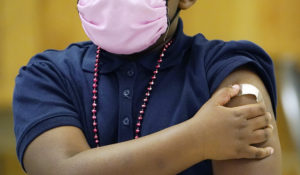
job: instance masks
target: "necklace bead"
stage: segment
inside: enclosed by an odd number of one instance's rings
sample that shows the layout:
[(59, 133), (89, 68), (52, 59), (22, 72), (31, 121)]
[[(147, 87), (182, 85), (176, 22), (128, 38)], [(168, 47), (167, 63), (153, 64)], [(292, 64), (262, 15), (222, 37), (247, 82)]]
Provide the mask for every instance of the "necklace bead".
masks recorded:
[[(143, 100), (144, 103), (141, 106), (141, 107), (136, 125), (134, 138), (137, 139), (140, 137), (141, 130), (143, 118), (147, 105), (147, 103), (149, 99), (151, 94), (150, 91), (152, 91), (154, 83), (157, 78), (157, 75), (159, 72), (160, 67), (161, 69), (161, 65), (160, 65), (163, 61), (163, 59), (168, 48), (172, 43), (172, 41), (171, 41), (167, 43), (166, 43), (160, 55), (152, 75), (148, 84), (147, 91)], [(98, 92), (97, 87), (98, 89), (99, 75), (98, 71), (99, 73), (100, 58), (101, 48), (97, 47), (95, 64), (94, 65), (94, 74), (92, 88), (93, 86), (92, 95), (93, 93), (92, 100), (93, 100), (91, 113), (92, 111), (92, 121), (94, 137), (94, 141), (97, 147), (101, 146), (100, 145), (100, 139), (98, 131), (99, 131), (97, 124), (97, 106)]]
[(139, 121), (143, 119), (144, 118), (140, 115), (138, 118)]

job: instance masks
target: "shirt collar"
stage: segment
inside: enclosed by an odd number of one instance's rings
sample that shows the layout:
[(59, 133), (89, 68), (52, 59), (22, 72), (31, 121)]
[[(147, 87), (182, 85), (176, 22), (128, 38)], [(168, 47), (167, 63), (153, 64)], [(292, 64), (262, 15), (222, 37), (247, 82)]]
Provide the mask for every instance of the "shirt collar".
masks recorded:
[[(165, 53), (164, 60), (159, 70), (163, 70), (170, 67), (180, 64), (184, 56), (183, 56), (189, 47), (189, 42), (190, 44), (191, 37), (186, 36), (183, 32), (183, 24), (180, 18), (177, 29), (174, 39), (173, 44), (169, 47)], [(120, 56), (102, 50), (100, 56), (100, 73), (109, 73), (114, 71), (124, 64), (133, 61), (122, 58)], [(138, 63), (150, 71), (153, 71), (157, 60), (161, 52), (160, 49), (159, 51), (145, 54), (135, 60)], [(96, 53), (97, 46), (93, 44), (87, 51), (83, 59), (82, 69), (89, 72), (93, 72), (94, 68)]]

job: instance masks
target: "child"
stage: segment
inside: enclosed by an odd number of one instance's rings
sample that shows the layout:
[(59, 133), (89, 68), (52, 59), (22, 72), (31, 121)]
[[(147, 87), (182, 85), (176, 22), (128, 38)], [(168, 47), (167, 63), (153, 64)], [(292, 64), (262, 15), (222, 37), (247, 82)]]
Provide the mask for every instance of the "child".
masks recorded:
[[(226, 174), (280, 174), (280, 148), (273, 112), (276, 108), (276, 92), (272, 61), (264, 51), (252, 43), (245, 41), (234, 42), (208, 41), (201, 34), (191, 37), (184, 35), (182, 22), (178, 16), (180, 10), (187, 9), (194, 4), (196, 0), (109, 0), (78, 0), (78, 10), (85, 31), (92, 41), (73, 44), (63, 51), (49, 50), (34, 56), (27, 65), (21, 69), (16, 81), (13, 105), (18, 156), (25, 170), (30, 174), (179, 174), (187, 175), (198, 174)], [(259, 89), (264, 101), (253, 104), (252, 96), (237, 96), (243, 83), (252, 84)], [(275, 165), (271, 169), (269, 165)]]

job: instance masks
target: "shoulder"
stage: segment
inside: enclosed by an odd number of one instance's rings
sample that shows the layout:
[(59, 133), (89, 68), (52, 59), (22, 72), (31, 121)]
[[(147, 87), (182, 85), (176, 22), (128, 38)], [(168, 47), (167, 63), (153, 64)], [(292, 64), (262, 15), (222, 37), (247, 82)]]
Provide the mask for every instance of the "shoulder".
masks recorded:
[(246, 40), (234, 41), (210, 40), (206, 39), (202, 34), (198, 34), (193, 37), (193, 42), (191, 46), (192, 57), (190, 58), (194, 61), (198, 68), (203, 69), (201, 74), (205, 74), (210, 93), (211, 95), (217, 89), (223, 80), (227, 77), (233, 72), (239, 68), (243, 67), (252, 71), (263, 81), (271, 97), (274, 108), (276, 105), (276, 87), (273, 62), (271, 58), (261, 47), (254, 43)]
[(17, 145), (17, 152), (19, 160), (23, 163), (23, 157), (28, 145), (38, 136), (44, 132), (53, 128), (61, 126), (74, 126), (82, 129), (81, 117), (83, 112), (81, 107), (81, 101), (79, 100), (81, 89), (87, 89), (82, 68), (82, 62), (86, 57), (87, 52), (95, 47), (91, 42), (73, 43), (67, 48), (63, 50), (47, 50), (32, 57), (27, 65), (21, 68), (15, 80), (15, 85), (13, 97), (13, 102), (14, 122)]
[(32, 57), (27, 65), (28, 66), (43, 64), (47, 64), (48, 66), (52, 66), (63, 71), (65, 71), (71, 68), (75, 69), (79, 69), (88, 50), (92, 50), (96, 47), (92, 42), (88, 41), (84, 42), (82, 42), (74, 43), (70, 44), (66, 49), (60, 50), (56, 50), (52, 49), (46, 50), (43, 52), (39, 53)]
[(209, 80), (213, 76), (215, 79), (216, 74), (221, 72), (227, 75), (232, 71), (237, 68), (245, 65), (252, 69), (258, 73), (264, 72), (270, 76), (273, 76), (273, 62), (271, 58), (261, 47), (254, 43), (250, 41), (243, 40), (237, 41), (209, 40), (205, 38), (202, 34), (198, 34), (193, 37), (193, 41), (191, 50), (193, 59), (200, 61), (203, 65)]
[(250, 41), (244, 40), (233, 40), (229, 41), (217, 40), (210, 40), (206, 39), (204, 35), (200, 34), (196, 34), (198, 35), (193, 36), (192, 51), (199, 56), (200, 56), (208, 62), (212, 61), (210, 60), (225, 58), (233, 57), (238, 55), (240, 56), (251, 57), (251, 58), (255, 57), (270, 62), (268, 63), (272, 63), (272, 62), (269, 56), (261, 47), (254, 43)]
[(82, 54), (88, 49), (94, 46), (95, 45), (91, 42), (89, 41), (85, 41), (83, 42), (79, 42), (70, 44), (68, 47), (62, 50), (50, 49), (46, 50), (43, 52), (39, 53), (33, 57), (35, 59), (36, 57), (43, 56), (51, 59), (51, 56), (55, 56), (60, 58), (74, 56), (78, 56)]

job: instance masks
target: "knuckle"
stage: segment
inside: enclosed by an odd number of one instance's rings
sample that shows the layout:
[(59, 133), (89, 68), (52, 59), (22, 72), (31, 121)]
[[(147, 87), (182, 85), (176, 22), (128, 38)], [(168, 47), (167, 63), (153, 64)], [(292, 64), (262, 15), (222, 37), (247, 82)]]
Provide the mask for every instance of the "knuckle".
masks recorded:
[(230, 87), (225, 87), (226, 92), (229, 94), (232, 92), (232, 88)]
[(231, 98), (231, 91), (230, 93), (229, 88), (226, 88), (229, 90), (225, 91), (224, 96), (225, 99), (228, 100)]
[(242, 145), (241, 147), (240, 145), (236, 147), (235, 152), (236, 155), (241, 155), (243, 151)]
[(269, 120), (268, 115), (265, 115), (265, 123), (268, 124), (269, 122)]
[(271, 123), (272, 121), (272, 116), (270, 112), (268, 112), (267, 114), (268, 118), (267, 116), (268, 120), (268, 122)]
[(233, 113), (233, 115), (237, 117), (241, 117), (242, 116), (242, 112), (239, 110), (234, 110)]
[(248, 123), (249, 124), (247, 120), (241, 120), (239, 123), (239, 129), (242, 129), (248, 127)]
[(267, 140), (268, 138), (268, 133), (265, 129), (264, 131), (264, 139)]
[(222, 95), (227, 96), (230, 94), (230, 89), (228, 87), (224, 87), (226, 88), (223, 88), (219, 91)]
[(214, 96), (216, 98), (221, 98), (225, 100), (223, 101), (229, 101), (230, 97), (230, 92), (229, 88), (225, 87), (227, 88), (223, 88), (218, 91)]
[(230, 100), (230, 96), (226, 95), (224, 98), (225, 101), (229, 101)]
[(258, 106), (258, 111), (259, 113), (263, 113), (266, 112), (265, 106), (261, 104)]
[(243, 134), (239, 134), (237, 138), (240, 142), (241, 141), (245, 140), (245, 136)]
[(246, 153), (247, 157), (247, 158), (251, 158), (251, 159), (255, 158), (255, 155), (252, 150), (249, 149), (249, 151), (248, 149)]
[(248, 147), (246, 148), (245, 149), (245, 158), (254, 158), (255, 156), (254, 151), (252, 150)]
[(241, 144), (245, 144), (249, 142), (253, 137), (250, 131), (246, 128), (239, 128), (237, 131), (236, 137), (237, 141)]
[(255, 108), (251, 107), (248, 109), (248, 113), (251, 115), (255, 114)]
[(265, 138), (266, 140), (270, 138), (272, 133), (271, 134), (271, 130), (269, 129), (265, 129)]
[(265, 132), (258, 132), (255, 136), (255, 140), (262, 142), (266, 140), (267, 139), (266, 136)]
[(249, 148), (247, 149), (245, 149), (245, 153), (246, 157), (252, 159), (256, 158), (256, 150), (253, 150)]
[(259, 136), (262, 141), (264, 141), (268, 139), (268, 136), (265, 130), (264, 129), (262, 133), (261, 131), (261, 134)]
[(255, 158), (261, 158), (263, 156), (263, 152), (261, 150), (257, 150), (255, 154)]
[(265, 120), (268, 125), (271, 121), (270, 113), (267, 113), (265, 116)]
[(265, 124), (265, 120), (264, 119), (262, 120), (261, 118), (257, 118), (253, 123), (254, 126), (260, 126)]

